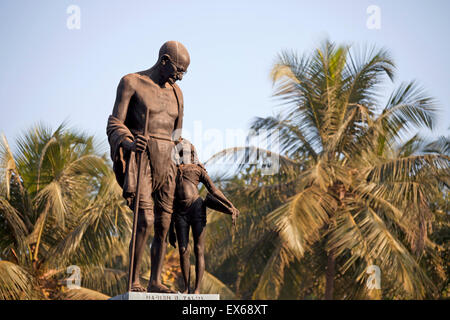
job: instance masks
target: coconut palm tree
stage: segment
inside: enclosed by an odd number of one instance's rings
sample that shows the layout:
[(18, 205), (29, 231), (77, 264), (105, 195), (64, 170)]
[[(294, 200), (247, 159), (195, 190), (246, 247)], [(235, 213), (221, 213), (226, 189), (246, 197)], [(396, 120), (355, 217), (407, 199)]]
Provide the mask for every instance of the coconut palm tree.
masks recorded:
[(219, 232), (223, 217), (214, 222), (211, 243), (223, 243), (217, 250), (216, 271), (231, 257), (245, 261), (241, 266), (239, 284), (244, 279), (253, 290), (252, 298), (278, 298), (286, 286), (298, 287), (310, 279), (298, 277), (309, 273), (303, 261), (311, 253), (315, 253), (315, 273), (321, 297), (334, 299), (338, 288), (340, 298), (370, 298), (374, 291), (367, 290), (368, 267), (374, 265), (381, 269), (382, 291), (383, 298), (421, 298), (434, 296), (436, 289), (423, 265), (424, 258), (436, 253), (436, 247), (429, 237), (430, 228), (434, 215), (430, 208), (434, 195), (442, 191), (441, 186), (449, 183), (449, 155), (438, 151), (418, 148), (420, 137), (416, 134), (423, 128), (434, 129), (436, 104), (415, 82), (401, 84), (383, 104), (383, 82), (394, 79), (395, 65), (386, 50), (350, 48), (327, 41), (310, 55), (299, 56), (292, 52), (282, 52), (270, 73), (276, 87), (274, 95), (283, 101), (277, 116), (254, 119), (251, 129), (257, 134), (272, 138), (277, 135), (279, 143), (279, 172), (271, 176), (264, 176), (257, 166), (247, 164), (251, 155), (273, 156), (275, 152), (250, 146), (225, 150), (212, 157), (209, 164), (225, 159), (239, 160), (241, 164), (239, 178), (228, 183), (230, 197), (243, 206), (241, 228), (232, 242), (227, 240), (231, 236), (226, 232)]
[(92, 297), (102, 298), (106, 295), (95, 295), (92, 290), (81, 289), (75, 292), (67, 292), (63, 280), (70, 276), (67, 272), (67, 266), (76, 265), (81, 269), (81, 279), (83, 286), (111, 294), (125, 292), (129, 231), (131, 227), (131, 216), (121, 196), (121, 191), (115, 180), (114, 176), (105, 154), (100, 154), (101, 147), (97, 145), (92, 137), (73, 129), (69, 129), (63, 124), (54, 131), (42, 125), (38, 125), (26, 132), (17, 141), (17, 152), (13, 154), (4, 136), (0, 144), (0, 288), (0, 299), (26, 299)]

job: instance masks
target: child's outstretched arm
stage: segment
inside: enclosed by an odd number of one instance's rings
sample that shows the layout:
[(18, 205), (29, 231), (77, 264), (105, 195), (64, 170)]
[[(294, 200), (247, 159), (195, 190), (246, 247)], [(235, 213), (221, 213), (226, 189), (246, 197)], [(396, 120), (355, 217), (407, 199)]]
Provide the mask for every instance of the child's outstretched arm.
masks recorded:
[(234, 208), (233, 204), (228, 200), (225, 196), (214, 184), (212, 180), (207, 173), (206, 170), (202, 170), (202, 174), (200, 177), (200, 182), (202, 182), (205, 186), (208, 191), (215, 197), (221, 201), (227, 206), (230, 208)]
[(225, 196), (214, 184), (212, 180), (207, 173), (205, 169), (202, 169), (202, 173), (200, 177), (200, 182), (202, 182), (205, 186), (211, 195), (218, 199), (220, 201), (226, 206), (228, 207), (229, 211), (232, 216), (232, 221), (234, 228), (236, 225), (236, 220), (240, 213), (238, 209), (234, 207), (234, 206)]

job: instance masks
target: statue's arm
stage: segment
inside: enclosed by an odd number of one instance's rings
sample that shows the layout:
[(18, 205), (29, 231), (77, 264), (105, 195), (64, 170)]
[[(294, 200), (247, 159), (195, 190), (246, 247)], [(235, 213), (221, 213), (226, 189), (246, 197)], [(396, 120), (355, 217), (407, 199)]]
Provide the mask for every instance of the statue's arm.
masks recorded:
[(123, 122), (125, 122), (126, 117), (130, 101), (135, 92), (132, 85), (132, 78), (128, 75), (122, 78), (119, 83), (117, 90), (116, 98), (114, 106), (112, 115), (117, 118)]
[[(132, 75), (125, 75), (118, 84), (116, 99), (114, 106), (112, 115), (124, 123), (125, 121), (131, 99), (135, 93), (135, 90), (132, 84)], [(146, 147), (147, 143), (147, 139), (142, 135), (138, 135), (134, 141), (127, 137), (126, 139), (121, 142), (121, 144), (125, 149), (130, 150), (135, 150), (141, 153)]]

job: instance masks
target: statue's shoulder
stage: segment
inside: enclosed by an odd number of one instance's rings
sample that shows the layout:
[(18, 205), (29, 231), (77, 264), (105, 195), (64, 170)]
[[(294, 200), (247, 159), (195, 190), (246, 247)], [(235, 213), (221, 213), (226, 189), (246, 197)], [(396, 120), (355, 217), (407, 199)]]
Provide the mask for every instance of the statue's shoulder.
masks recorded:
[(121, 83), (122, 81), (125, 85), (129, 85), (134, 86), (137, 81), (139, 77), (140, 76), (136, 73), (131, 73), (127, 74), (121, 78)]
[(148, 76), (145, 76), (139, 72), (134, 72), (136, 73), (130, 73), (122, 77), (121, 82), (124, 85), (136, 89), (140, 88), (145, 82), (146, 85), (157, 86)]
[(119, 88), (122, 88), (122, 90), (131, 89), (135, 87), (136, 79), (135, 75), (132, 73), (126, 75), (121, 78), (119, 84)]

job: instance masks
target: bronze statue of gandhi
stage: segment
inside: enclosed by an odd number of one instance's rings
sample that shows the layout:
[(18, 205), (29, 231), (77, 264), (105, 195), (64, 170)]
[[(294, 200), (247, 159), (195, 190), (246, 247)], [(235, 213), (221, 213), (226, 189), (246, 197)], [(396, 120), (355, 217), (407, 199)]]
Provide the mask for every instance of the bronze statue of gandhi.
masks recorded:
[[(151, 248), (151, 274), (147, 292), (173, 292), (161, 283), (161, 272), (166, 249), (166, 239), (170, 224), (176, 188), (177, 167), (171, 156), (172, 150), (181, 133), (183, 117), (183, 97), (180, 89), (175, 82), (182, 79), (190, 63), (190, 57), (188, 51), (180, 42), (168, 41), (161, 46), (157, 63), (147, 70), (126, 75), (120, 81), (112, 114), (108, 119), (107, 132), (114, 172), (129, 206), (133, 209), (137, 190), (137, 165), (138, 154), (142, 155), (142, 166), (139, 187), (139, 208), (137, 216), (137, 223), (134, 260), (130, 276), (132, 280), (131, 291), (145, 291), (140, 282), (139, 277), (142, 257), (152, 226), (154, 226), (154, 236)], [(147, 121), (147, 128), (144, 128)]]

